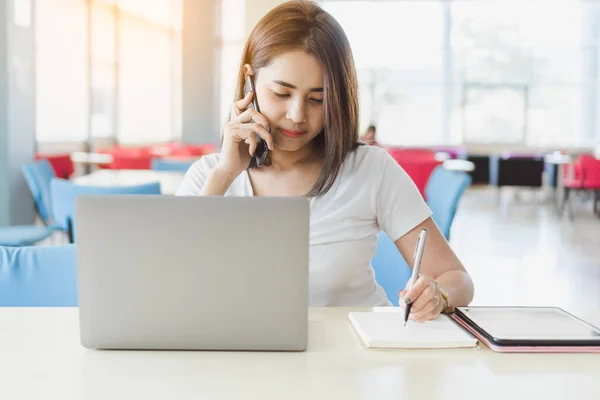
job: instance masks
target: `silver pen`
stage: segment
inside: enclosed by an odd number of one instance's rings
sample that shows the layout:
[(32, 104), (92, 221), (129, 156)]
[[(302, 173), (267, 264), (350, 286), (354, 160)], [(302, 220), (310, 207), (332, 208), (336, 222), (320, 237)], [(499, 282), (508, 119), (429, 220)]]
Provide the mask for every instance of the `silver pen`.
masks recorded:
[[(420, 267), (423, 255), (428, 233), (427, 229), (423, 229), (420, 233), (418, 237), (414, 254), (414, 263), (411, 277), (409, 281), (410, 283), (409, 287), (413, 287), (417, 280), (420, 272)], [(412, 301), (406, 305), (405, 310), (404, 321), (404, 325), (406, 325), (412, 304)]]

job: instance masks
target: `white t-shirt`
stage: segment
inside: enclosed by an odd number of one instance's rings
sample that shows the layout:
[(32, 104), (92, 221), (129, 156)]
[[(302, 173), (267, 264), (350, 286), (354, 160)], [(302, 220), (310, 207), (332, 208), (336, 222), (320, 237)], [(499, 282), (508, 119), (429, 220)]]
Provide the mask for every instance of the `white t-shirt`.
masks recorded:
[[(371, 262), (375, 254), (379, 230), (383, 230), (394, 242), (431, 216), (431, 212), (411, 179), (385, 149), (371, 146), (361, 146), (348, 155), (332, 188), (324, 195), (313, 199), (310, 204), (309, 299), (310, 306), (380, 306), (391, 305), (383, 289), (376, 282)], [(219, 154), (212, 154), (203, 157), (191, 166), (176, 195), (192, 196), (198, 195), (211, 169), (217, 165)], [(248, 173), (244, 171), (234, 181), (227, 191), (225, 196), (253, 196), (252, 188)]]

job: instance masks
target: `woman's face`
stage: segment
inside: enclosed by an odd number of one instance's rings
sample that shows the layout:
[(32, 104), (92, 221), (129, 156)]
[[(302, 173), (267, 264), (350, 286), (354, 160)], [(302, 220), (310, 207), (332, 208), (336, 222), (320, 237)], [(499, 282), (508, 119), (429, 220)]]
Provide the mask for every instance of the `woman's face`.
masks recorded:
[(324, 122), (324, 95), (323, 91), (324, 81), (323, 69), (315, 57), (302, 51), (291, 51), (282, 54), (273, 59), (269, 65), (261, 68), (257, 73), (255, 84), (257, 99), (261, 112), (269, 121), (275, 147), (285, 151), (297, 151), (309, 143), (323, 130)]

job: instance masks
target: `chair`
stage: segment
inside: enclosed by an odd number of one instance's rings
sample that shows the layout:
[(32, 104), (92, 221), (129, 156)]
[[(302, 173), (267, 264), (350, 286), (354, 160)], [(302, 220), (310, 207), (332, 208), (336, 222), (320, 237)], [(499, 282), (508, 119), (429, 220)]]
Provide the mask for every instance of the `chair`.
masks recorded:
[(161, 195), (160, 182), (131, 186), (117, 186), (109, 187), (76, 185), (70, 181), (56, 178), (51, 181), (51, 193), (53, 212), (55, 219), (66, 226), (70, 242), (74, 243), (74, 234), (73, 223), (76, 197), (80, 195), (123, 195), (127, 194), (134, 195)]
[(107, 149), (99, 149), (97, 153), (106, 154), (110, 154), (113, 158), (113, 162), (107, 167), (110, 169), (141, 169), (145, 170), (150, 169), (152, 157), (151, 148), (147, 147), (133, 148), (128, 148), (114, 147)]
[[(433, 172), (426, 186), (427, 202), (433, 213), (432, 217), (438, 226), (443, 235), (448, 239), (459, 200), (473, 178), (468, 173), (457, 171), (449, 171), (439, 165)], [(372, 261), (372, 265), (375, 272), (377, 282), (381, 285), (392, 304), (398, 305), (399, 290), (404, 289), (411, 275), (412, 271), (392, 240), (384, 233), (380, 231), (376, 250), (376, 254)]]
[(182, 160), (173, 160), (162, 158), (153, 158), (152, 160), (151, 169), (157, 171), (167, 171), (182, 172), (186, 172), (196, 160), (190, 160), (186, 161)]
[(23, 165), (22, 169), (24, 177), (32, 195), (39, 215), (46, 225), (50, 225), (52, 221), (51, 214), (50, 181), (57, 176), (56, 175), (49, 161), (45, 159), (27, 163)]
[(0, 307), (74, 307), (78, 306), (77, 287), (76, 252), (74, 245), (64, 245), (62, 246), (32, 246), (15, 248), (0, 246)]
[(399, 296), (399, 291), (405, 288), (407, 283), (410, 278), (412, 271), (394, 243), (384, 232), (380, 232), (377, 244), (376, 254), (371, 263), (375, 273), (376, 280), (384, 290), (389, 300), (394, 306), (398, 306)]
[(489, 155), (481, 154), (467, 154), (466, 160), (474, 163), (475, 167), (474, 171), (470, 172), (472, 179), (473, 184), (490, 184), (490, 170), (491, 158)]
[(506, 186), (513, 187), (542, 188), (543, 184), (543, 175), (545, 167), (545, 163), (543, 155), (535, 155), (502, 153), (504, 154), (490, 156), (490, 184), (497, 187), (498, 203), (500, 202), (501, 188)]
[(559, 216), (562, 216), (565, 206), (569, 205), (569, 213), (571, 220), (574, 217), (571, 200), (571, 191), (592, 191), (594, 194), (593, 202), (594, 214), (598, 214), (599, 210), (600, 196), (600, 160), (596, 160), (595, 157), (589, 154), (582, 154), (573, 162), (568, 165), (564, 172), (563, 182), (564, 192), (564, 196), (559, 207)]
[(42, 158), (42, 160), (31, 162), (24, 164), (22, 168), (24, 177), (32, 195), (37, 211), (44, 224), (43, 226), (33, 225), (4, 226), (0, 227), (0, 246), (26, 246), (33, 245), (47, 238), (56, 230), (60, 230), (60, 227), (54, 224), (51, 215), (50, 192), (50, 181), (55, 175), (53, 168), (48, 160)]
[(15, 226), (4, 226), (0, 227), (0, 246), (31, 246), (49, 237), (56, 228), (52, 226), (22, 225), (17, 225)]
[(52, 167), (56, 176), (61, 178), (68, 179), (70, 178), (74, 171), (74, 165), (71, 159), (71, 154), (48, 154), (36, 153), (36, 160), (48, 160)]
[(388, 152), (398, 163), (401, 166), (414, 182), (422, 196), (426, 199), (425, 187), (426, 189), (426, 184), (433, 170), (442, 163), (435, 158), (435, 154), (433, 151), (425, 149), (407, 149), (389, 148)]
[(427, 202), (433, 214), (432, 217), (438, 226), (445, 238), (449, 241), (451, 227), (459, 201), (465, 190), (470, 184), (472, 180), (471, 176), (464, 172), (446, 170), (441, 166), (435, 169), (427, 183), (426, 190)]

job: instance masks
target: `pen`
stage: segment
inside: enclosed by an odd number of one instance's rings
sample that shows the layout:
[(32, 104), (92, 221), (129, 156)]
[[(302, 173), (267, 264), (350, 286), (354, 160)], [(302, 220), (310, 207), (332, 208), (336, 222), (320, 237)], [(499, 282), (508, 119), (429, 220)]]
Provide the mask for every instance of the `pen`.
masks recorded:
[[(428, 232), (427, 229), (423, 229), (420, 233), (417, 240), (414, 256), (414, 263), (409, 287), (413, 287), (417, 280), (419, 275), (420, 266), (426, 242)], [(410, 312), (412, 305), (412, 301), (406, 305), (405, 310), (404, 321), (404, 325), (406, 325)]]

